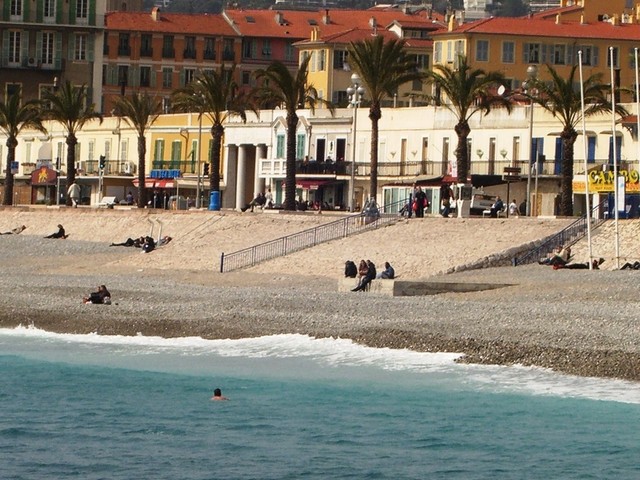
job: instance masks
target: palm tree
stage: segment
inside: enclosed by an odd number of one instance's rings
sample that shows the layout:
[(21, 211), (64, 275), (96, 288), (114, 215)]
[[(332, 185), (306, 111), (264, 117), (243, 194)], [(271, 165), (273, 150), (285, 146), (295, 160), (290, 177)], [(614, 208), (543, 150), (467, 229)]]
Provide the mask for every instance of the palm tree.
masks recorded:
[[(442, 99), (444, 106), (450, 110), (458, 119), (454, 129), (458, 138), (457, 146), (455, 151), (458, 183), (467, 183), (469, 168), (468, 144), (467, 139), (471, 130), (468, 121), (475, 113), (482, 112), (485, 116), (496, 106), (504, 107), (510, 112), (511, 104), (508, 98), (494, 93), (499, 86), (506, 86), (507, 81), (501, 72), (486, 72), (481, 69), (473, 69), (464, 55), (459, 55), (457, 66), (439, 65), (434, 66), (434, 70), (427, 72), (427, 80), (435, 86), (437, 91), (444, 93), (446, 98)], [(437, 105), (441, 105), (441, 100), (438, 96), (431, 96)]]
[[(348, 50), (349, 64), (359, 75), (370, 101), (369, 116), (372, 126), (370, 161), (370, 195), (375, 197), (377, 193), (379, 121), (382, 116), (381, 103), (386, 98), (392, 98), (400, 86), (408, 82), (422, 79), (424, 74), (417, 70), (417, 65), (405, 50), (405, 41), (394, 39), (385, 41), (384, 36), (377, 36), (363, 41), (352, 42)], [(355, 149), (355, 138), (353, 144)]]
[(37, 101), (30, 101), (21, 106), (20, 95), (16, 93), (9, 97), (7, 103), (0, 102), (0, 132), (7, 137), (6, 145), (8, 148), (6, 164), (3, 205), (13, 205), (13, 199), (14, 176), (12, 170), (12, 165), (15, 160), (15, 151), (18, 144), (17, 138), (22, 130), (27, 129), (34, 129), (45, 134), (48, 132), (41, 122), (39, 104)]
[[(531, 86), (525, 96), (560, 120), (563, 126), (560, 136), (562, 140), (561, 167), (561, 186), (560, 215), (573, 216), (573, 191), (572, 186), (574, 158), (574, 145), (578, 134), (576, 128), (582, 121), (582, 111), (581, 94), (576, 74), (578, 65), (573, 66), (568, 75), (560, 75), (552, 66), (546, 65), (551, 82), (542, 81), (538, 78), (531, 79)], [(602, 82), (602, 73), (597, 73), (588, 77), (583, 85), (585, 110), (584, 118), (600, 114), (611, 113), (612, 105), (608, 98), (611, 91), (611, 86)], [(616, 104), (616, 113), (620, 115), (628, 115), (627, 111), (623, 106)], [(536, 91), (534, 96), (532, 89)]]
[(122, 117), (127, 124), (136, 130), (138, 137), (138, 197), (137, 204), (138, 208), (145, 208), (147, 201), (147, 191), (145, 183), (146, 169), (146, 139), (145, 134), (158, 117), (162, 111), (162, 102), (155, 97), (151, 97), (146, 93), (135, 93), (130, 96), (123, 96), (118, 98), (115, 103), (114, 112), (117, 116)]
[[(75, 166), (77, 139), (76, 135), (88, 122), (98, 119), (102, 124), (102, 115), (94, 110), (94, 104), (87, 104), (87, 85), (74, 86), (67, 80), (59, 89), (45, 91), (42, 96), (43, 114), (44, 118), (55, 121), (63, 125), (66, 132), (67, 155), (66, 164), (67, 171), (66, 176), (68, 186), (75, 182), (76, 172)], [(66, 200), (66, 205), (71, 206), (71, 199), (69, 196)]]
[(246, 123), (246, 110), (258, 112), (248, 93), (239, 90), (237, 83), (234, 79), (235, 65), (227, 68), (222, 64), (219, 69), (204, 73), (198, 78), (187, 86), (174, 92), (173, 107), (174, 111), (183, 111), (198, 112), (200, 120), (202, 115), (206, 115), (212, 122), (211, 132), (212, 140), (212, 146), (210, 152), (210, 192), (218, 192), (220, 188), (220, 165), (222, 142), (224, 131), (224, 124), (230, 116), (237, 115)]
[(258, 70), (256, 74), (258, 79), (264, 82), (256, 93), (262, 105), (271, 108), (278, 105), (282, 105), (286, 111), (286, 168), (285, 191), (285, 210), (296, 210), (295, 198), (296, 176), (296, 130), (298, 123), (297, 110), (307, 106), (313, 113), (317, 104), (327, 107), (333, 115), (334, 107), (330, 102), (319, 98), (315, 87), (308, 83), (308, 66), (312, 56), (307, 56), (301, 62), (294, 76), (282, 62), (274, 61), (265, 69)]

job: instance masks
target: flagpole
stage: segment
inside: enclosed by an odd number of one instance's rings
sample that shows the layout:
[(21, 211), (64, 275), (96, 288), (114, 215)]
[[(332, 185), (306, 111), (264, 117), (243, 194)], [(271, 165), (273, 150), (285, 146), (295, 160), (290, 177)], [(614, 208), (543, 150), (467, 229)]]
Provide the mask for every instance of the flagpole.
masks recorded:
[(616, 127), (615, 122), (615, 107), (616, 109), (615, 96), (614, 69), (614, 51), (613, 47), (609, 47), (610, 68), (611, 84), (612, 106), (612, 134), (614, 178), (614, 206), (615, 240), (615, 251), (616, 269), (620, 269), (619, 232), (618, 190), (618, 169)]
[(635, 62), (634, 61), (635, 75), (635, 83), (636, 103), (637, 129), (636, 134), (637, 138), (636, 141), (638, 151), (637, 154), (637, 162), (640, 162), (640, 138), (637, 136), (640, 135), (640, 93), (638, 61), (638, 50), (637, 46), (634, 50)]
[(591, 226), (591, 216), (589, 184), (588, 159), (588, 141), (586, 129), (584, 92), (584, 87), (582, 63), (582, 50), (579, 50), (578, 52), (581, 102), (582, 124), (582, 128), (584, 151), (585, 192), (586, 204), (587, 239), (588, 241), (588, 251), (589, 269), (593, 271), (592, 257), (593, 259), (592, 249)]

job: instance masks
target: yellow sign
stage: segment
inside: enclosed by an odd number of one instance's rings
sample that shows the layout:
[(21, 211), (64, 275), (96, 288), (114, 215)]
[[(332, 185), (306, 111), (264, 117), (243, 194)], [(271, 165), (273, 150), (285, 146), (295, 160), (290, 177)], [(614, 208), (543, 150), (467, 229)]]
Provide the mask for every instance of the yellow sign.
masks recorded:
[[(593, 170), (588, 173), (589, 189), (589, 193), (614, 193), (614, 171), (609, 171)], [(640, 173), (635, 170), (619, 170), (618, 175), (625, 177), (625, 189), (626, 193), (640, 193)], [(583, 181), (575, 181), (572, 183), (574, 193), (585, 193), (585, 185)]]

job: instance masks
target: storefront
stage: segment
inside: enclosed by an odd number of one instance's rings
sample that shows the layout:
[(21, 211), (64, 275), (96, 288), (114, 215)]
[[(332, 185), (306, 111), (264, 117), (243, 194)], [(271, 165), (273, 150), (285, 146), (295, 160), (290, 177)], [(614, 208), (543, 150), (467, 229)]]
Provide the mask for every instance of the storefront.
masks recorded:
[(56, 196), (59, 188), (60, 192), (64, 192), (64, 185), (58, 183), (58, 174), (55, 170), (46, 166), (40, 166), (31, 173), (31, 204), (50, 205), (56, 204)]
[[(595, 215), (599, 217), (611, 217), (615, 216), (614, 203), (615, 176), (613, 171), (596, 168), (588, 172), (588, 186), (591, 203), (591, 208), (596, 208)], [(629, 169), (620, 169), (618, 173), (618, 179), (619, 198), (625, 201), (620, 200), (618, 207), (620, 218), (640, 218), (640, 174), (637, 170)], [(585, 175), (575, 175), (573, 182), (574, 201), (576, 213), (582, 214), (586, 211), (585, 182)]]

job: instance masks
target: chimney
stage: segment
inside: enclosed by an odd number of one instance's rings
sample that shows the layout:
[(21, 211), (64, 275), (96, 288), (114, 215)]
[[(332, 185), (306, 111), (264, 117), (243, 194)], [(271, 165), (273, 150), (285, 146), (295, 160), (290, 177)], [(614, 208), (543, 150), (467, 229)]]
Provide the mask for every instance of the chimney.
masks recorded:
[(619, 18), (618, 14), (615, 14), (611, 17), (610, 22), (611, 24), (615, 26), (619, 25)]
[(640, 4), (637, 4), (636, 7), (635, 11), (635, 15), (636, 21), (640, 21)]
[(377, 22), (374, 16), (370, 17), (369, 24), (372, 29), (376, 29), (377, 27)]
[(160, 12), (160, 8), (158, 7), (153, 7), (151, 11), (151, 16), (154, 22), (155, 21), (156, 22), (161, 20)]
[(455, 29), (456, 25), (455, 19), (455, 15), (451, 14), (453, 15), (449, 15), (448, 21), (447, 24), (448, 28), (447, 28), (449, 32), (453, 31)]
[(322, 20), (325, 25), (329, 25), (331, 22), (329, 13), (329, 9), (325, 9), (325, 12), (322, 18)]
[(580, 24), (583, 25), (585, 24), (584, 19), (584, 14), (581, 14), (580, 19)]
[(310, 40), (312, 41), (316, 41), (318, 40), (318, 36), (319, 30), (317, 27), (314, 27), (311, 31), (311, 35)]

